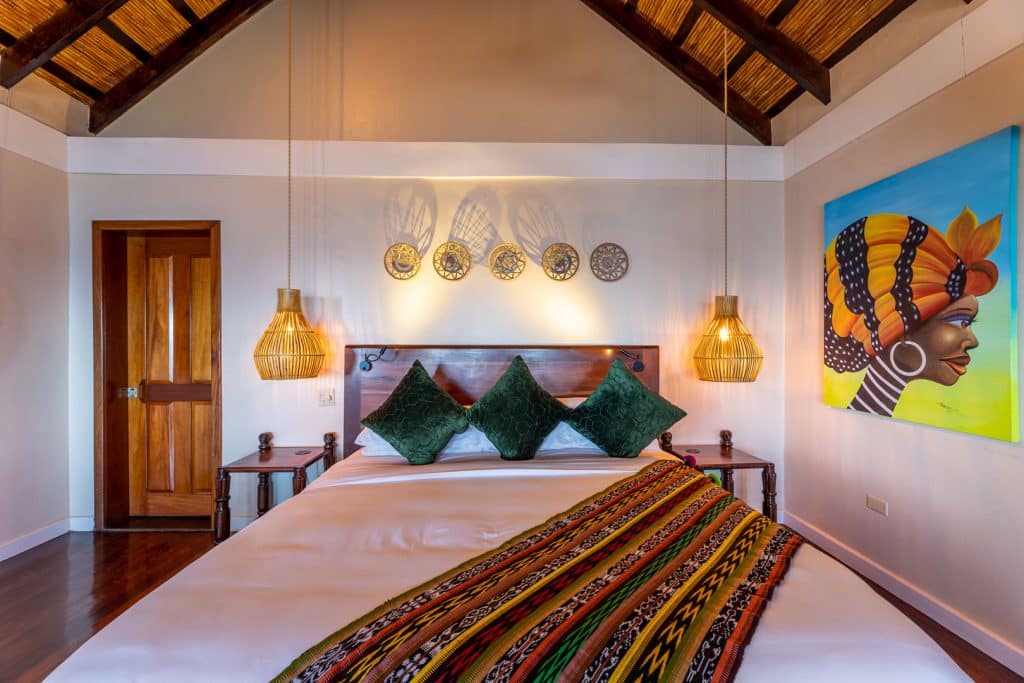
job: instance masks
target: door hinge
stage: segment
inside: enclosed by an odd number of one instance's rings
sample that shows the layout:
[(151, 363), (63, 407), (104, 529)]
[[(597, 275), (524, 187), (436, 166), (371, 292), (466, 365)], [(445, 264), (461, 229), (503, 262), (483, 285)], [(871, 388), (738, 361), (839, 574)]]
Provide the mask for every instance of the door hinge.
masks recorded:
[(138, 387), (120, 387), (117, 391), (117, 398), (135, 399), (139, 399), (139, 391)]

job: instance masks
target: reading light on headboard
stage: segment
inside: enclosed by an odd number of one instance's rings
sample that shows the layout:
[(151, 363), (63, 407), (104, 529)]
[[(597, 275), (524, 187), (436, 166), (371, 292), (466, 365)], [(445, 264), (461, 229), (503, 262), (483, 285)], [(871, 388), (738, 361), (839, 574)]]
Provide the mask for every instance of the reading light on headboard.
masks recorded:
[(634, 354), (624, 349), (619, 349), (619, 353), (631, 361), (632, 361), (631, 365), (633, 372), (643, 372), (645, 368), (642, 358), (642, 354), (638, 353)]

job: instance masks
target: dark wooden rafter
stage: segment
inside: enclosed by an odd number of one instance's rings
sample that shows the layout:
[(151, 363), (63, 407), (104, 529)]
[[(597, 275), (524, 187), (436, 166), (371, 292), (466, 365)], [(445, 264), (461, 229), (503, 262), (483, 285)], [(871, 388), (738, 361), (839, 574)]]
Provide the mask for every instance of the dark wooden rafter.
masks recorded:
[[(90, 99), (95, 99), (102, 96), (102, 92), (93, 86), (57, 64), (51, 60), (39, 68), (49, 73), (54, 77), (62, 81), (70, 87)], [(0, 29), (0, 44), (4, 47), (9, 47), (17, 42), (17, 38), (3, 29)]]
[(195, 12), (187, 3), (185, 0), (169, 0), (170, 3), (175, 9), (190, 25), (197, 25), (201, 20)]
[(11, 88), (35, 70), (46, 64), (56, 55), (123, 5), (128, 0), (74, 0), (5, 50), (0, 69), (0, 86)]
[[(689, 55), (636, 12), (627, 11), (622, 0), (580, 0), (587, 6), (614, 26), (719, 108), (723, 107), (724, 91), (722, 80)], [(771, 144), (771, 120), (735, 91), (729, 90), (730, 117), (763, 144)]]
[[(108, 16), (97, 23), (97, 27), (101, 29), (105, 34), (119, 44), (141, 62), (145, 62), (151, 56), (149, 52), (121, 30)], [(72, 4), (75, 0), (65, 0), (65, 4)]]
[(90, 131), (96, 134), (237, 26), (268, 4), (271, 0), (227, 0), (202, 19), (194, 24), (160, 52), (123, 79), (92, 105), (90, 116)]
[[(778, 27), (781, 22), (785, 19), (800, 0), (781, 0), (767, 18), (767, 22), (772, 26)], [(729, 74), (736, 74), (757, 50), (749, 43), (745, 43), (742, 47), (729, 63)]]
[(684, 17), (673, 38), (673, 42), (678, 46), (682, 46), (692, 31), (702, 13), (702, 9), (692, 4), (690, 8)]
[(137, 60), (143, 63), (153, 56), (149, 52), (123, 31), (111, 20), (108, 18), (100, 22), (98, 26), (105, 34), (134, 56)]
[[(834, 52), (822, 62), (825, 67), (831, 69), (843, 59), (848, 56), (905, 10), (914, 4), (915, 0), (895, 0), (863, 26)], [(797, 99), (803, 91), (802, 87), (796, 85), (776, 102), (767, 112), (768, 118), (774, 118)]]
[(800, 85), (823, 103), (828, 104), (831, 98), (829, 73), (826, 67), (776, 27), (769, 24), (767, 20), (742, 0), (693, 0), (694, 6), (699, 6), (756, 49)]

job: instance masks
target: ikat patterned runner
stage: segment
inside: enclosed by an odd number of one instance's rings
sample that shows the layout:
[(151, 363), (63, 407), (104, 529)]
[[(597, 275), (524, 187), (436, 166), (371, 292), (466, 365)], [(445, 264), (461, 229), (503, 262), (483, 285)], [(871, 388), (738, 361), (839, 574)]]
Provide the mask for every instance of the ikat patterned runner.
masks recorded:
[(311, 648), (274, 680), (287, 681), (731, 681), (761, 613), (803, 539), (737, 500), (697, 471), (677, 462), (660, 460), (511, 541), (387, 603)]

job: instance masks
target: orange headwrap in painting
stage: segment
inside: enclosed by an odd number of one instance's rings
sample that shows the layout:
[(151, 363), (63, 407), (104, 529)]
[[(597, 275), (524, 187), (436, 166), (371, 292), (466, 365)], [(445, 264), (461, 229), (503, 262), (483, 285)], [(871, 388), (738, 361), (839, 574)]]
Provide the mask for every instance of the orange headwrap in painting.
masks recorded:
[(987, 259), (1000, 241), (1001, 214), (980, 225), (974, 213), (966, 208), (951, 222), (944, 238), (939, 232), (913, 217), (890, 214), (879, 214), (862, 218), (843, 229), (826, 250), (824, 259), (825, 293), (825, 363), (838, 372), (856, 371), (865, 367), (871, 358), (900, 339), (903, 335), (965, 295), (984, 295), (995, 287), (998, 277), (997, 265)]

